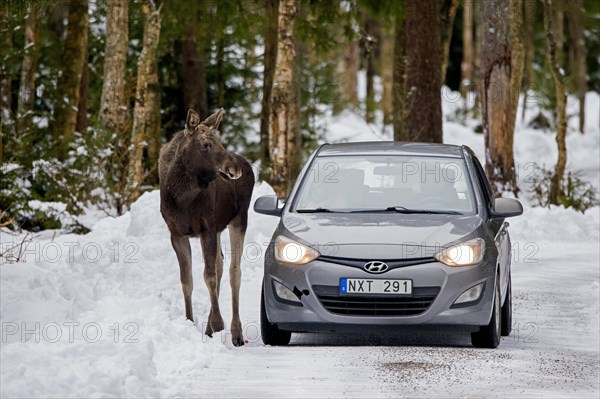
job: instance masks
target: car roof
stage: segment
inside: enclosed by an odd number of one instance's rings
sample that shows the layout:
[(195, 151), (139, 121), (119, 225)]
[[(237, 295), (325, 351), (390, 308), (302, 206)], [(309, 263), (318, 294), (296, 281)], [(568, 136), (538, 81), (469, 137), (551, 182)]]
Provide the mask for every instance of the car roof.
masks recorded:
[(463, 158), (463, 146), (433, 143), (383, 141), (381, 142), (360, 142), (333, 144), (325, 144), (319, 148), (317, 157), (326, 156), (361, 155), (411, 155), (434, 156)]

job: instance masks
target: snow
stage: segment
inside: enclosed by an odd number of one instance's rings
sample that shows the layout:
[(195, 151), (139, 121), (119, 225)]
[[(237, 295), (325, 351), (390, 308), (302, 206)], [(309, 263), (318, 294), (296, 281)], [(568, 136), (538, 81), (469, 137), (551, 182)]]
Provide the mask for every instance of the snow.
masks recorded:
[[(185, 320), (178, 266), (159, 208), (159, 192), (145, 192), (124, 216), (116, 217), (89, 216), (90, 233), (85, 235), (42, 233), (27, 247), (24, 262), (0, 265), (0, 396), (5, 397), (238, 397), (325, 397), (474, 396), (599, 397), (600, 206), (581, 214), (561, 207), (535, 208), (524, 197), (525, 216), (509, 219), (513, 250), (514, 330), (496, 350), (474, 349), (466, 336), (447, 331), (401, 332), (394, 335), (296, 334), (290, 347), (266, 347), (260, 341), (259, 305), (263, 255), (278, 219), (250, 212), (243, 260), (240, 312), (248, 345), (235, 349), (226, 330), (209, 339), (202, 333), (209, 307), (198, 240), (192, 240), (195, 285), (193, 304), (197, 325)], [(598, 186), (600, 129), (597, 124), (599, 104), (597, 93), (588, 93), (586, 134), (576, 132), (577, 120), (570, 119), (567, 143), (570, 170), (583, 170), (585, 179)], [(556, 157), (554, 134), (531, 129), (519, 119), (515, 139), (515, 158), (522, 175), (528, 162), (553, 167)], [(391, 139), (391, 129), (367, 124), (358, 114), (346, 111), (340, 115), (323, 119), (330, 133), (322, 140), (331, 142)], [(483, 135), (472, 132), (473, 121), (466, 121), (467, 127), (453, 120), (460, 102), (444, 101), (444, 141), (471, 146), (483, 160)], [(223, 316), (227, 327), (231, 318), (228, 273), (223, 275), (221, 298)], [(0, 229), (0, 252), (23, 237)], [(256, 184), (253, 198), (274, 193), (266, 183)], [(221, 235), (227, 266), (230, 252), (228, 232)], [(526, 112), (526, 120), (536, 114), (535, 106)]]

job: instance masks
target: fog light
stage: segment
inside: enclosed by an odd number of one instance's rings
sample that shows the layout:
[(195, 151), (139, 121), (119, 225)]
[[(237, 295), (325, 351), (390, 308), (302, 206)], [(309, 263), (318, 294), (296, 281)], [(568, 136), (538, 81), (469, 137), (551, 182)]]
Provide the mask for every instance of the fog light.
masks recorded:
[(462, 293), (454, 303), (455, 304), (461, 304), (471, 302), (478, 300), (480, 296), (483, 289), (484, 283), (481, 283), (469, 289)]
[(298, 297), (288, 288), (284, 285), (275, 280), (273, 280), (276, 295), (281, 299), (292, 302), (297, 303), (301, 303)]

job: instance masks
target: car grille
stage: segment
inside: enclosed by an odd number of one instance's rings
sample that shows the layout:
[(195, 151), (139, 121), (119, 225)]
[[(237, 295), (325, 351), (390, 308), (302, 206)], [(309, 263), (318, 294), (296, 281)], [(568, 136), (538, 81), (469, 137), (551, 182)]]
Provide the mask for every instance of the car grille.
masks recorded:
[(436, 298), (440, 290), (440, 287), (414, 287), (412, 296), (357, 296), (339, 295), (338, 286), (321, 286), (315, 285), (312, 290), (317, 296), (321, 303), (329, 312), (342, 315), (363, 316), (411, 316), (420, 314), (426, 311)]

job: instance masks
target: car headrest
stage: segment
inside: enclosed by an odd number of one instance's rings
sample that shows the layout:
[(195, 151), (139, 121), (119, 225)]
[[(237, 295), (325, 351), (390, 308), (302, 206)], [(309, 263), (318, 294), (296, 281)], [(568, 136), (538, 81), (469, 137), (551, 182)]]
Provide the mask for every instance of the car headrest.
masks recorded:
[(360, 185), (364, 184), (364, 178), (365, 174), (364, 170), (360, 169), (340, 169), (337, 174), (333, 175), (333, 179), (337, 178), (341, 183), (348, 183), (354, 185)]

